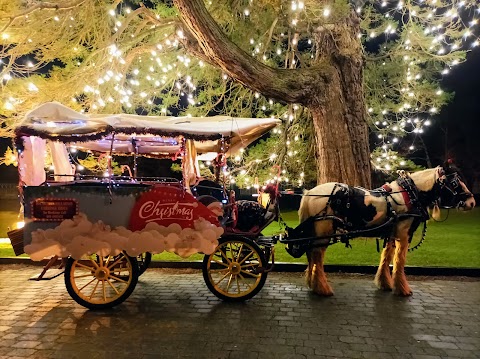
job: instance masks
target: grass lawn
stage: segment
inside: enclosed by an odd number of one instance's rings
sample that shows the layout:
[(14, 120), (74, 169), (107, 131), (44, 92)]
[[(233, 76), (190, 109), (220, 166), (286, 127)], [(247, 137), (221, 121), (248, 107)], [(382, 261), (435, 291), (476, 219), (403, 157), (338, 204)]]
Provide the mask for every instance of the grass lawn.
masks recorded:
[[(437, 223), (431, 220), (428, 224), (426, 240), (421, 247), (408, 255), (407, 265), (430, 267), (440, 266), (447, 267), (480, 267), (480, 207), (470, 212), (451, 211), (447, 220), (442, 223)], [(351, 241), (352, 249), (346, 248), (340, 243), (331, 246), (327, 251), (326, 260), (327, 264), (373, 265), (378, 264), (379, 256), (376, 250), (376, 239), (365, 239), (359, 238)], [(283, 245), (279, 243), (276, 246), (275, 261), (280, 262), (289, 262), (306, 263), (306, 256), (296, 259), (291, 257), (285, 250)], [(171, 253), (163, 253), (154, 256), (154, 260), (171, 261), (189, 261), (202, 260), (203, 256), (197, 254), (185, 259)], [(17, 212), (7, 213), (3, 211), (0, 215), (0, 237), (6, 236), (6, 231), (4, 232), (5, 223), (11, 220), (10, 225), (16, 221)], [(283, 217), (289, 226), (294, 227), (298, 222), (297, 212), (292, 211), (283, 213)], [(0, 257), (12, 257), (14, 254), (10, 244), (0, 244)], [(263, 235), (271, 235), (282, 231), (276, 222), (265, 229)], [(421, 227), (414, 236), (413, 245), (419, 242)], [(446, 216), (446, 211), (441, 215)]]

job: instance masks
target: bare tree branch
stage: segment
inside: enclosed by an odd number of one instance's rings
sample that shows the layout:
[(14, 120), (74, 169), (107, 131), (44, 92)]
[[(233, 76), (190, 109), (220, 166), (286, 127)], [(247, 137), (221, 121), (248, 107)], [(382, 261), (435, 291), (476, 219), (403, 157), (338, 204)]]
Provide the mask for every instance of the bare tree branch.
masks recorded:
[(209, 13), (202, 0), (173, 0), (180, 13), (182, 21), (186, 28), (190, 32), (190, 36), (196, 39), (198, 45), (197, 49), (193, 48), (195, 54), (201, 51), (209, 61), (222, 69), (226, 74), (250, 88), (261, 93), (265, 96), (289, 103), (298, 103), (307, 104), (312, 101), (312, 95), (318, 98), (319, 93), (323, 88), (322, 84), (328, 81), (330, 69), (326, 66), (317, 66), (307, 69), (277, 69), (270, 67), (255, 59), (241, 49), (226, 36)]

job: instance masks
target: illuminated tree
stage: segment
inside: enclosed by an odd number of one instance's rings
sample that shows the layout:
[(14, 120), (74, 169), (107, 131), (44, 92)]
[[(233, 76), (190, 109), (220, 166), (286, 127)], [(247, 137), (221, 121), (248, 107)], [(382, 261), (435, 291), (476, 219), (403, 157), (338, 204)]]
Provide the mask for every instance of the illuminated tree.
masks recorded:
[[(434, 120), (433, 116), (450, 98), (439, 87), (439, 81), (456, 65), (463, 61), (468, 50), (479, 44), (475, 32), (479, 9), (477, 0), (358, 1), (353, 3), (345, 0), (307, 0), (303, 1), (261, 0), (214, 1), (192, 0), (152, 1), (144, 4), (137, 1), (69, 0), (46, 2), (37, 1), (3, 0), (0, 6), (0, 51), (2, 87), (1, 96), (4, 135), (24, 113), (41, 102), (55, 100), (75, 108), (93, 112), (140, 111), (145, 114), (181, 113), (195, 116), (219, 113), (247, 117), (274, 116), (283, 119), (283, 125), (256, 149), (230, 156), (238, 166), (238, 180), (247, 185), (253, 182), (254, 170), (264, 174), (262, 181), (273, 176), (266, 169), (276, 164), (281, 166), (280, 179), (298, 184), (315, 177), (321, 182), (333, 180), (368, 186), (370, 181), (370, 159), (377, 168), (392, 169), (397, 145), (424, 131)], [(379, 147), (371, 157), (368, 144), (369, 127), (375, 134)]]

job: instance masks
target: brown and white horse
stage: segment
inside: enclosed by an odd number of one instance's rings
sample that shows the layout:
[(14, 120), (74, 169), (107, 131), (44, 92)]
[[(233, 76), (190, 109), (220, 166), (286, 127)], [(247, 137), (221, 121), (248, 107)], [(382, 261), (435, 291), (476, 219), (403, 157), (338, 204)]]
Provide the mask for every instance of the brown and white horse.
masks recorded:
[[(344, 184), (334, 183), (328, 183), (320, 185), (306, 192), (302, 199), (298, 213), (301, 223), (311, 217), (325, 214), (339, 217), (354, 230), (371, 228), (386, 222), (389, 217), (412, 212), (424, 213), (428, 219), (427, 207), (439, 203), (443, 206), (451, 206), (466, 210), (474, 209), (475, 201), (473, 196), (461, 179), (455, 166), (447, 166), (424, 170), (403, 176), (403, 180), (398, 180), (383, 186), (383, 190), (368, 190), (358, 187), (351, 187)], [(419, 224), (418, 217), (406, 217), (396, 221), (390, 239), (383, 250), (375, 281), (378, 288), (385, 290), (394, 290), (397, 295), (407, 296), (412, 294), (404, 272), (410, 236)], [(333, 295), (332, 287), (328, 284), (324, 268), (324, 258), (327, 246), (307, 248), (308, 267), (306, 273), (307, 284), (315, 293), (325, 296)], [(328, 235), (334, 233), (334, 224), (332, 220), (321, 220), (313, 222), (313, 230), (316, 236)], [(393, 258), (393, 279), (389, 266)]]

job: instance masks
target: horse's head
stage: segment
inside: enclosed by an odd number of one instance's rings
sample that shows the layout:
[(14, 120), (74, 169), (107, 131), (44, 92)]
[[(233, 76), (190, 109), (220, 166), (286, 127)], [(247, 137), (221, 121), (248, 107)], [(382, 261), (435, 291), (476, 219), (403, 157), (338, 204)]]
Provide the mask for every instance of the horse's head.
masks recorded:
[(458, 168), (449, 161), (442, 167), (438, 167), (438, 171), (437, 173), (438, 177), (436, 181), (440, 188), (439, 196), (440, 194), (439, 202), (442, 207), (455, 207), (464, 210), (470, 210), (474, 208), (476, 203), (474, 197), (465, 184)]

